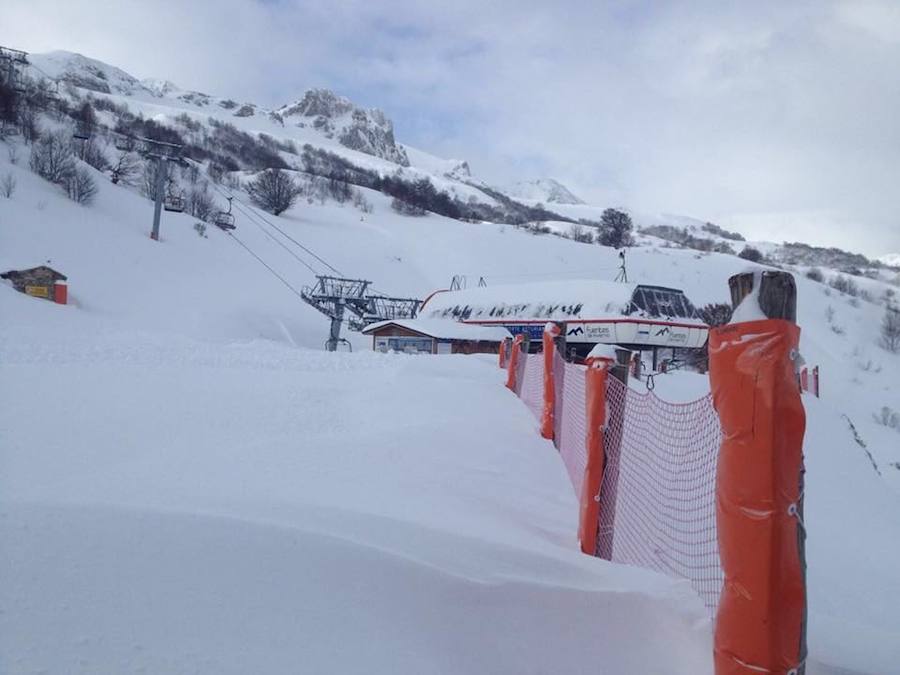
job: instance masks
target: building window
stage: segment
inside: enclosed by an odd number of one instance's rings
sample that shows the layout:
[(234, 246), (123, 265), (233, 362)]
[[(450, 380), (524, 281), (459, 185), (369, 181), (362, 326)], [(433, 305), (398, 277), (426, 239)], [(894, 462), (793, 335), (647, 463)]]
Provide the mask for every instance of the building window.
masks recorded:
[(412, 354), (423, 353), (432, 353), (432, 339), (415, 337), (400, 336), (392, 337), (377, 337), (375, 341), (375, 350), (383, 353), (392, 352), (408, 353)]

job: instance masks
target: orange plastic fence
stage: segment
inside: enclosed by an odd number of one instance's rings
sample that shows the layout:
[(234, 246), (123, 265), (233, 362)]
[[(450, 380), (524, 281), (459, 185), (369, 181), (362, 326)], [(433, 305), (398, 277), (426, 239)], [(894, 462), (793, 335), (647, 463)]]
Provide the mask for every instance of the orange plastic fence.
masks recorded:
[(508, 374), (506, 387), (513, 391), (516, 391), (516, 380), (519, 357), (521, 351), (520, 346), (524, 342), (524, 338), (521, 334), (515, 336), (509, 356), (508, 363)]
[(801, 330), (794, 324), (781, 320), (762, 320), (724, 326), (709, 333), (710, 374), (713, 398), (723, 431), (717, 471), (717, 525), (721, 562), (725, 578), (716, 618), (715, 639), (715, 671), (717, 675), (754, 675), (760, 673), (802, 673), (806, 650), (805, 534), (802, 523), (803, 462), (802, 445), (806, 422), (793, 363)]
[(554, 436), (555, 423), (554, 419), (555, 403), (554, 360), (556, 351), (554, 342), (561, 332), (560, 327), (554, 323), (548, 323), (543, 333), (543, 405), (541, 419), (541, 436), (546, 439), (553, 440)]
[(587, 457), (581, 493), (579, 528), (579, 540), (582, 552), (595, 556), (597, 542), (600, 502), (599, 495), (602, 483), (605, 459), (604, 440), (604, 429), (606, 417), (606, 397), (608, 370), (608, 361), (599, 360), (587, 368), (585, 373), (586, 435), (585, 442)]

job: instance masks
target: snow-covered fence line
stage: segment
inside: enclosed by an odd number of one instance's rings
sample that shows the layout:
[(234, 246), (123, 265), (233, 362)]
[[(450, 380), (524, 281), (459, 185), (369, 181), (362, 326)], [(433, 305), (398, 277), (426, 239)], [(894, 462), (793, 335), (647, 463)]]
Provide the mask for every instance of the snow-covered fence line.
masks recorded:
[(553, 441), (567, 469), (580, 504), (579, 541), (583, 552), (618, 562), (646, 567), (689, 580), (715, 618), (714, 657), (716, 675), (766, 672), (802, 675), (806, 656), (806, 575), (803, 446), (806, 422), (800, 393), (809, 387), (809, 373), (800, 374), (799, 328), (796, 324), (796, 288), (792, 275), (781, 271), (745, 272), (729, 278), (734, 322), (712, 330), (709, 337), (711, 394), (686, 404), (675, 404), (627, 387), (627, 354), (599, 344), (582, 366), (563, 361), (565, 325), (548, 323), (544, 330), (541, 353), (530, 354), (527, 337), (520, 335), (501, 349), (500, 364), (507, 367), (507, 387), (516, 392), (538, 419), (542, 436)]
[[(557, 392), (552, 411), (552, 439), (559, 452), (580, 504), (599, 498), (598, 534), (582, 533), (582, 548), (588, 553), (616, 562), (644, 567), (688, 580), (714, 615), (723, 579), (719, 558), (715, 521), (715, 477), (721, 429), (709, 394), (691, 403), (675, 404), (662, 400), (651, 391), (642, 393), (611, 377), (606, 379), (603, 443), (605, 460), (600, 472), (603, 482), (585, 499), (588, 452), (588, 366), (566, 362), (554, 348), (552, 368), (553, 391)], [(544, 353), (518, 353), (513, 390), (544, 427)]]

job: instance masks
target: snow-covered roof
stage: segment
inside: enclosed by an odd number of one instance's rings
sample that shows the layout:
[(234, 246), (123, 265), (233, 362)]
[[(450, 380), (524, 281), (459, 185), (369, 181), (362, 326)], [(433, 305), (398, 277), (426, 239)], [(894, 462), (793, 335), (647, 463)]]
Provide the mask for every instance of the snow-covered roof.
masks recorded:
[(592, 280), (556, 280), (484, 287), (436, 293), (421, 310), (422, 315), (431, 318), (449, 318), (477, 322), (515, 320), (567, 320), (616, 318), (624, 315), (701, 324), (694, 308), (680, 290), (649, 285)]
[(390, 325), (394, 325), (435, 338), (444, 339), (499, 342), (507, 338), (512, 337), (508, 330), (502, 327), (470, 325), (451, 320), (439, 319), (398, 319), (384, 321), (372, 324), (361, 330), (365, 334), (371, 334), (379, 329)]
[(620, 316), (626, 312), (637, 284), (619, 283), (596, 280), (551, 280), (546, 281), (473, 288), (435, 294), (420, 311), (426, 316), (432, 318), (456, 316), (461, 310), (464, 316), (460, 317), (467, 320), (485, 320), (510, 318), (529, 319), (551, 319), (594, 318), (612, 315)]

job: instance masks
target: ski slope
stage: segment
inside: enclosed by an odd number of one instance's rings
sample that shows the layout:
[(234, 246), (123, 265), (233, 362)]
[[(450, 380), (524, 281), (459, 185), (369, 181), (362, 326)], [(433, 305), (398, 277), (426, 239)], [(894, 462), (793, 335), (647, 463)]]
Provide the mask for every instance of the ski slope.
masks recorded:
[[(11, 165), (4, 147), (0, 167), (18, 180), (12, 199), (0, 198), (0, 269), (18, 269), (48, 262), (69, 277), (70, 306), (32, 300), (0, 284), (0, 537), (6, 544), (0, 575), (0, 672), (102, 672), (498, 672), (710, 673), (711, 628), (699, 600), (684, 583), (579, 555), (575, 543), (576, 503), (562, 465), (549, 444), (537, 438), (530, 414), (503, 389), (493, 359), (460, 356), (427, 358), (371, 354), (369, 340), (351, 333), (355, 354), (322, 354), (328, 323), (230, 237), (212, 227), (200, 238), (188, 216), (164, 213), (161, 243), (148, 239), (152, 205), (132, 191), (98, 178), (100, 191), (93, 207), (78, 207), (27, 169), (27, 159)], [(806, 399), (809, 416), (807, 497), (811, 673), (891, 673), (900, 661), (900, 469), (900, 435), (871, 419), (882, 404), (900, 409), (898, 358), (875, 346), (880, 310), (798, 277), (802, 356), (822, 369), (823, 399)], [(367, 192), (372, 214), (345, 206), (301, 204), (279, 218), (266, 217), (347, 276), (365, 277), (382, 293), (423, 297), (460, 273), (489, 283), (615, 277), (616, 251), (503, 226), (399, 216), (382, 195)], [(645, 246), (628, 252), (629, 279), (683, 288), (696, 305), (727, 300), (727, 277), (748, 264), (731, 256)], [(315, 280), (312, 272), (275, 242), (276, 238), (320, 274), (329, 270), (262, 222), (239, 213), (236, 235), (296, 289)], [(882, 473), (878, 476), (842, 416), (852, 419)], [(680, 389), (677, 374), (659, 386)]]

